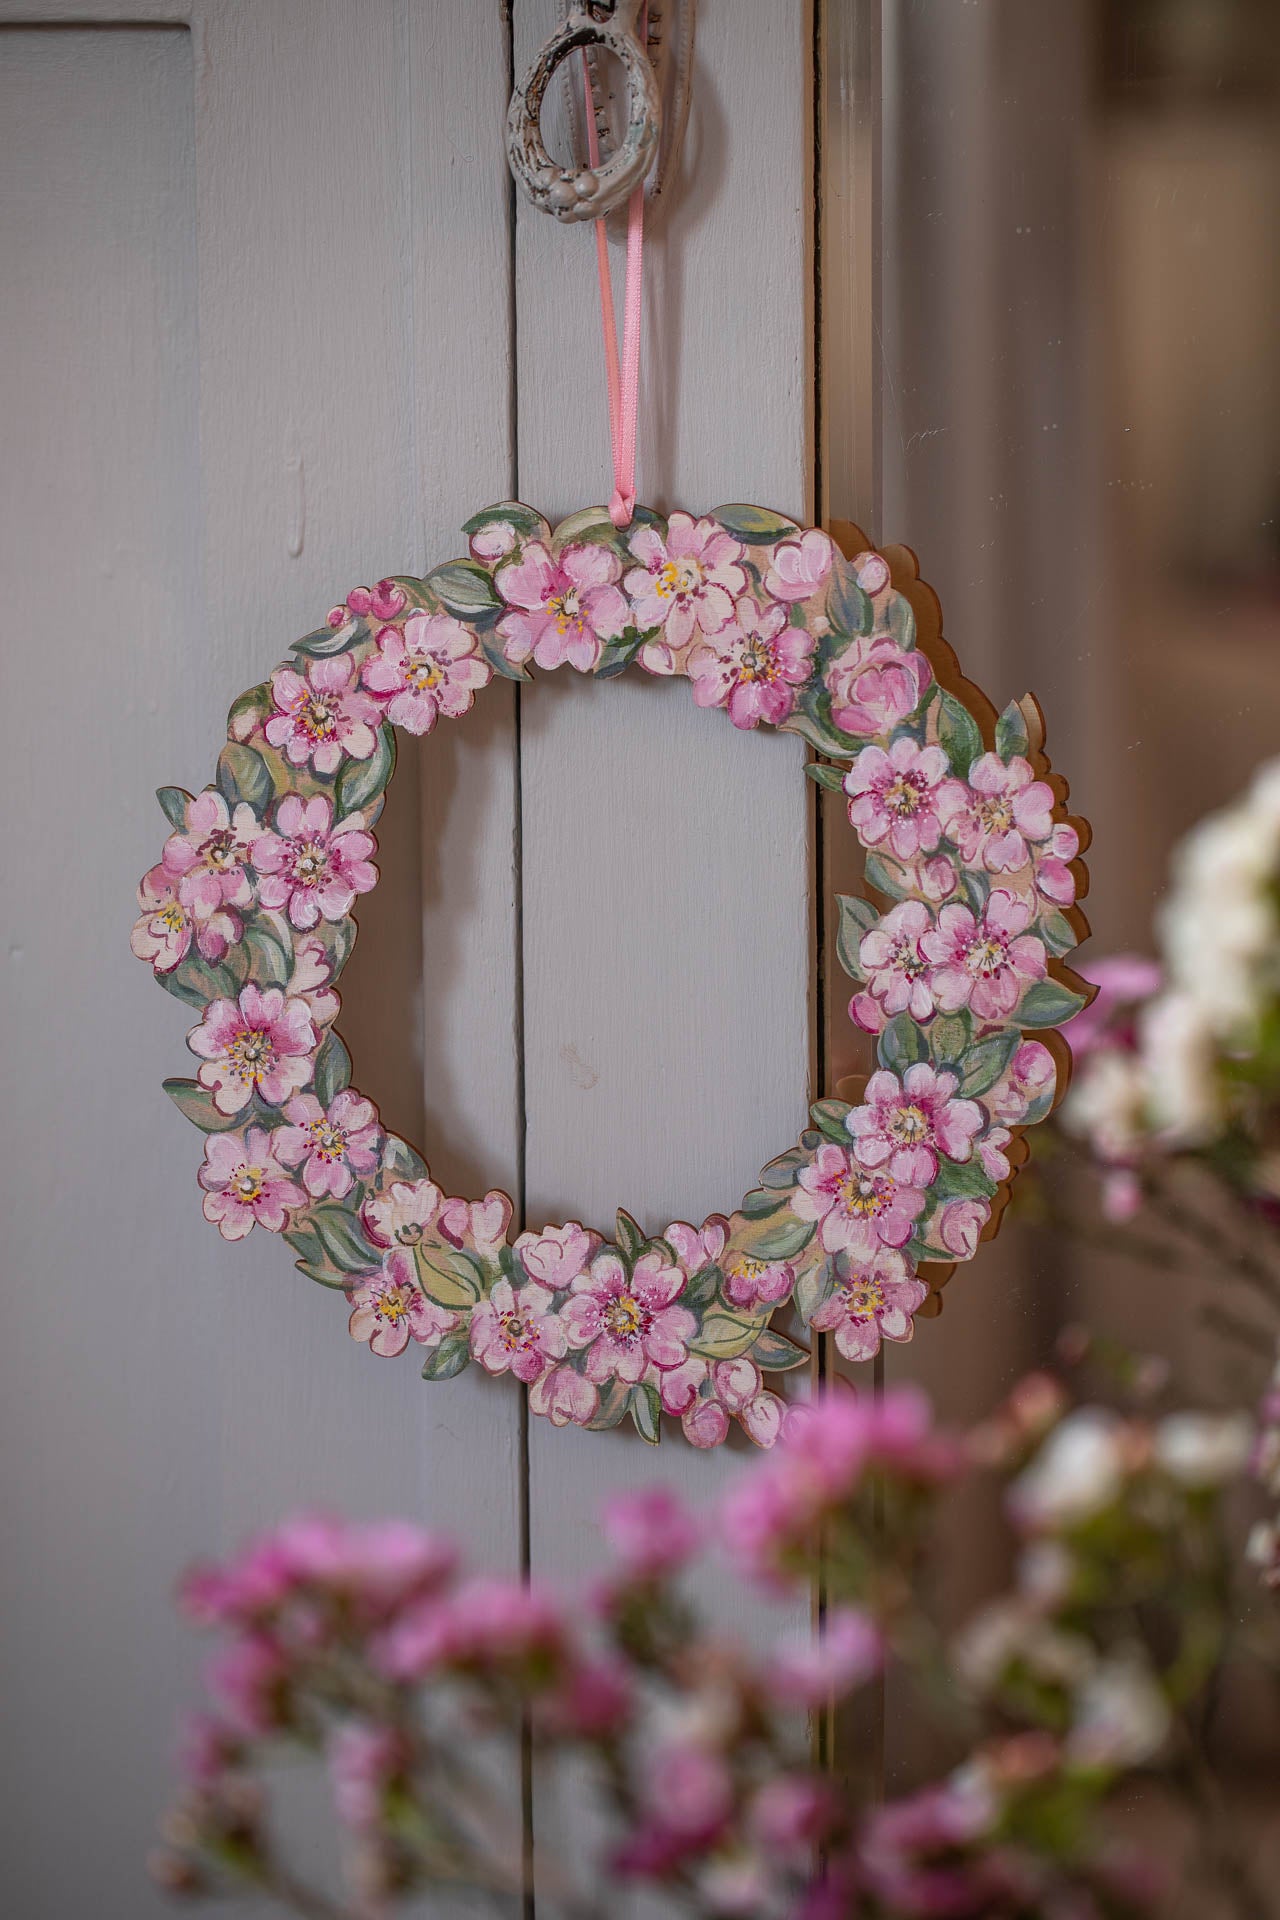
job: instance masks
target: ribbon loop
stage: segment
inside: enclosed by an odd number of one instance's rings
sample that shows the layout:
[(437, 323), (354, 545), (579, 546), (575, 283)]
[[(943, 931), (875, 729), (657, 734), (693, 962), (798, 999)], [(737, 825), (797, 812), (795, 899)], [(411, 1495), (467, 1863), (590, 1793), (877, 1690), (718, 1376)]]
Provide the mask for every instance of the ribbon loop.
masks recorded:
[[(630, 525), (636, 500), (635, 479), (639, 373), (643, 304), (643, 259), (644, 181), (635, 186), (629, 200), (622, 353), (619, 359), (616, 316), (604, 218), (595, 221), (596, 246), (607, 387), (614, 488), (608, 508), (613, 524), (621, 529)], [(588, 150), (592, 168), (599, 164), (599, 146), (589, 68), (584, 50), (582, 57), (585, 90)]]

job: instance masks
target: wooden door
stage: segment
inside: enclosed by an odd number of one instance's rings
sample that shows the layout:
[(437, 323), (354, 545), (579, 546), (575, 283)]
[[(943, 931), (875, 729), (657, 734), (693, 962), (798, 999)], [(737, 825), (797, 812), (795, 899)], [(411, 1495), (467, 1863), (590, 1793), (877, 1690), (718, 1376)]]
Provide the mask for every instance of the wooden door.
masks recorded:
[[(4, 1797), (6, 1902), (32, 1920), (159, 1913), (140, 1866), (170, 1781), (170, 1728), (193, 1689), (197, 1650), (168, 1600), (183, 1564), (300, 1505), (414, 1514), (459, 1536), (478, 1562), (565, 1580), (593, 1564), (601, 1493), (659, 1475), (708, 1502), (741, 1461), (525, 1425), (517, 1393), (469, 1375), (436, 1387), (351, 1345), (332, 1302), (292, 1273), (277, 1243), (228, 1248), (199, 1220), (196, 1142), (159, 1091), (183, 1057), (184, 1008), (163, 1000), (127, 949), (135, 885), (164, 831), (151, 789), (204, 781), (226, 709), (350, 584), (451, 558), (469, 512), (514, 492), (556, 517), (607, 489), (604, 409), (590, 237), (514, 205), (500, 145), (510, 74), (554, 23), (555, 0), (0, 0), (0, 552), (6, 612), (7, 1052), (4, 1715), (15, 1767)], [(731, 1204), (801, 1121), (810, 1080), (811, 812), (795, 739), (742, 740), (672, 687), (627, 682), (494, 690), (470, 719), (404, 756), (380, 834), (383, 883), (364, 915), (343, 1018), (364, 1086), (456, 1191), (506, 1183), (534, 1220), (579, 1215), (605, 1226), (620, 1203), (654, 1227)], [(661, 507), (748, 499), (810, 513), (812, 18), (804, 0), (704, 4), (684, 187), (653, 221), (640, 494)], [(541, 1833), (563, 1835), (562, 1813), (537, 1800)]]

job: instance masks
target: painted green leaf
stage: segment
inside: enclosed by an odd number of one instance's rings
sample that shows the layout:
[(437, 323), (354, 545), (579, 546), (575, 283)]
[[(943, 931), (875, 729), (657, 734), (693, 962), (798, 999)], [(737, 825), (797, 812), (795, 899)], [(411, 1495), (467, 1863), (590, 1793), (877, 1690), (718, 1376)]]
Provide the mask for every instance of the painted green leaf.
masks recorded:
[(888, 862), (879, 854), (868, 853), (864, 865), (864, 877), (867, 884), (892, 899), (902, 899), (908, 896), (901, 868)]
[(248, 925), (243, 942), (249, 961), (249, 976), (255, 985), (263, 988), (286, 987), (292, 970), (292, 953), (274, 935), (268, 927), (259, 922)]
[(821, 787), (842, 793), (845, 774), (842, 769), (823, 763), (806, 763), (805, 774)]
[(750, 1357), (765, 1372), (775, 1372), (791, 1370), (806, 1363), (810, 1356), (804, 1349), (783, 1335), (767, 1327), (750, 1349)]
[(434, 1244), (422, 1243), (417, 1249), (417, 1268), (420, 1287), (427, 1297), (451, 1311), (465, 1311), (471, 1308), (481, 1296), (483, 1289), (475, 1268), (453, 1250)]
[(446, 610), (460, 620), (470, 622), (497, 615), (503, 604), (489, 572), (473, 561), (456, 560), (438, 567), (426, 576), (425, 584), (434, 592)]
[(338, 1290), (344, 1290), (349, 1281), (348, 1276), (343, 1275), (321, 1262), (315, 1262), (300, 1259), (295, 1264), (298, 1271), (308, 1278), (321, 1285)]
[(929, 1041), (923, 1030), (914, 1022), (909, 1014), (903, 1013), (890, 1020), (880, 1035), (877, 1045), (877, 1055), (881, 1065), (900, 1075), (910, 1066), (929, 1058)]
[(1053, 957), (1061, 957), (1075, 948), (1079, 943), (1078, 937), (1068, 918), (1061, 911), (1053, 910), (1042, 916), (1035, 929)]
[(962, 1097), (975, 1098), (989, 1091), (1005, 1072), (1022, 1038), (1019, 1028), (1003, 1029), (978, 1041), (970, 1048), (964, 1058), (958, 1091)]
[(185, 830), (185, 807), (194, 797), (185, 790), (175, 785), (156, 789), (156, 798), (171, 827), (180, 832)]
[(1087, 1005), (1086, 996), (1072, 991), (1053, 978), (1045, 978), (1034, 983), (1024, 996), (1014, 1016), (1022, 1028), (1047, 1028), (1061, 1025)]
[(631, 1389), (626, 1383), (616, 1379), (611, 1381), (601, 1390), (599, 1404), (596, 1414), (588, 1424), (588, 1430), (607, 1430), (616, 1427), (629, 1411)]
[(480, 635), (481, 648), (487, 662), (498, 676), (509, 680), (528, 683), (531, 677), (523, 665), (511, 662), (506, 658), (500, 638), (495, 633)]
[(468, 1334), (466, 1330), (459, 1330), (443, 1338), (438, 1346), (428, 1354), (422, 1369), (422, 1379), (435, 1381), (453, 1378), (465, 1369), (470, 1359)]
[(1011, 702), (998, 718), (995, 729), (995, 750), (1003, 760), (1007, 761), (1015, 755), (1025, 756), (1028, 752), (1029, 745), (1025, 718), (1016, 702)]
[(163, 1089), (184, 1116), (206, 1134), (231, 1130), (239, 1124), (241, 1116), (223, 1114), (218, 1111), (210, 1093), (193, 1080), (170, 1078), (163, 1081)]
[(160, 973), (155, 976), (166, 989), (188, 1004), (201, 1009), (217, 999), (235, 999), (237, 992), (234, 977), (225, 966), (213, 966), (203, 961), (193, 952), (189, 952), (177, 969), (167, 973)]
[(228, 711), (227, 724), (228, 735), (232, 740), (242, 741), (246, 739), (272, 707), (270, 682), (263, 682), (238, 696)]
[(858, 583), (852, 567), (837, 558), (828, 601), (827, 612), (833, 628), (839, 634), (853, 637), (869, 634), (873, 623), (873, 607), (870, 599)]
[(801, 1147), (793, 1147), (777, 1157), (762, 1170), (760, 1177), (762, 1187), (774, 1190), (788, 1190), (794, 1186), (799, 1172), (808, 1162), (809, 1156)]
[(619, 1249), (628, 1261), (634, 1261), (640, 1253), (645, 1243), (645, 1237), (637, 1222), (625, 1210), (619, 1209), (616, 1218), (616, 1242)]
[(327, 658), (340, 655), (369, 638), (369, 629), (366, 620), (354, 618), (335, 629), (325, 626), (310, 633), (292, 644), (291, 650), (296, 654), (308, 658)]
[(427, 1176), (426, 1163), (413, 1147), (394, 1134), (387, 1134), (383, 1148), (383, 1166), (389, 1172), (409, 1182), (420, 1180)]
[(929, 1190), (929, 1198), (935, 1209), (956, 1198), (990, 1198), (996, 1191), (995, 1183), (988, 1178), (976, 1152), (968, 1162), (959, 1163), (940, 1157), (938, 1175)]
[(954, 1065), (969, 1046), (971, 1028), (968, 1013), (962, 1012), (954, 1015), (936, 1017), (928, 1031), (931, 1057), (936, 1064), (943, 1066)]
[(747, 1247), (751, 1257), (768, 1262), (777, 1262), (793, 1259), (810, 1243), (816, 1230), (815, 1221), (802, 1219), (789, 1208), (780, 1212), (777, 1218), (749, 1236)]
[(218, 787), (230, 808), (241, 802), (247, 802), (258, 815), (262, 815), (274, 792), (274, 785), (270, 770), (262, 756), (249, 746), (233, 741), (224, 746), (218, 758), (216, 778)]
[(850, 978), (860, 981), (866, 978), (859, 956), (862, 938), (880, 921), (879, 911), (870, 901), (859, 896), (837, 895), (837, 903), (839, 915), (836, 948), (840, 965)]
[(990, 878), (985, 871), (966, 869), (959, 872), (960, 884), (966, 903), (978, 918), (982, 918), (990, 891)]
[(350, 1055), (339, 1035), (332, 1028), (325, 1037), (317, 1056), (314, 1077), (315, 1096), (326, 1109), (335, 1095), (350, 1084), (352, 1065)]
[(661, 1401), (658, 1388), (649, 1383), (641, 1383), (633, 1388), (630, 1400), (630, 1413), (637, 1431), (645, 1441), (652, 1445), (659, 1444), (661, 1437)]
[(982, 753), (983, 747), (980, 729), (975, 719), (955, 696), (940, 688), (938, 692), (939, 709), (938, 726), (938, 739), (948, 756), (953, 773), (965, 776), (974, 760)]
[(690, 1351), (713, 1361), (738, 1357), (753, 1345), (760, 1332), (759, 1319), (745, 1320), (722, 1309), (708, 1315), (695, 1336), (689, 1343)]
[(835, 1269), (833, 1261), (827, 1260), (814, 1265), (806, 1266), (798, 1277), (792, 1297), (804, 1325), (808, 1326), (814, 1314), (830, 1295), (835, 1286)]
[(700, 1312), (714, 1297), (723, 1277), (720, 1267), (716, 1265), (707, 1265), (691, 1276), (684, 1291), (680, 1296), (680, 1304), (694, 1312)]
[(305, 1216), (305, 1225), (316, 1237), (326, 1258), (338, 1269), (347, 1273), (368, 1272), (379, 1267), (382, 1255), (365, 1240), (357, 1215), (335, 1201), (311, 1205)]
[(646, 633), (629, 626), (619, 638), (607, 642), (602, 649), (594, 676), (598, 680), (606, 680), (620, 675), (635, 658), (646, 638)]
[(744, 503), (731, 503), (714, 509), (710, 516), (735, 537), (749, 544), (757, 545), (772, 544), (798, 532), (798, 524), (767, 509)]
[(506, 501), (493, 504), (477, 513), (465, 522), (462, 530), (470, 537), (485, 528), (498, 523), (508, 524), (522, 540), (550, 537), (550, 528), (543, 517), (520, 502)]
[(915, 647), (916, 625), (914, 613), (910, 603), (902, 593), (896, 591), (889, 599), (885, 616), (886, 627), (901, 651), (910, 651)]
[(779, 730), (797, 733), (828, 758), (852, 760), (864, 742), (845, 734), (832, 723), (824, 709), (829, 709), (829, 698), (811, 685), (803, 691), (800, 703), (787, 719), (781, 723)]
[(770, 1216), (785, 1203), (780, 1200), (777, 1192), (764, 1187), (757, 1187), (744, 1195), (738, 1209), (744, 1218), (755, 1221)]
[(825, 1137), (843, 1144), (848, 1144), (846, 1121), (850, 1108), (849, 1103), (833, 1098), (825, 1098), (813, 1104), (809, 1111), (815, 1125)]
[(335, 788), (338, 817), (343, 818), (352, 813), (367, 809), (385, 790), (394, 772), (396, 757), (394, 728), (385, 722), (378, 730), (374, 752), (367, 760), (346, 760), (338, 774)]

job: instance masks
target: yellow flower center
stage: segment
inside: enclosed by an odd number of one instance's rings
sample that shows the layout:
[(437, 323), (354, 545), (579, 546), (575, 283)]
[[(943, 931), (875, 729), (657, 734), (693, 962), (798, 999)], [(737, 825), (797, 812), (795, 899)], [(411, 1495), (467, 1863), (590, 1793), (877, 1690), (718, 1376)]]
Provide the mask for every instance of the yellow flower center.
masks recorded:
[(322, 878), (328, 866), (328, 856), (326, 850), (316, 842), (307, 842), (298, 847), (293, 859), (293, 875), (296, 882), (303, 886), (316, 886)]
[(778, 668), (773, 652), (766, 642), (753, 639), (744, 649), (740, 657), (738, 670), (740, 679), (745, 682), (765, 681), (772, 682), (777, 678)]
[(175, 902), (162, 908), (157, 916), (161, 924), (167, 931), (175, 933), (181, 931), (186, 924), (187, 916), (183, 908)]
[(307, 1130), (313, 1141), (312, 1152), (327, 1162), (335, 1162), (341, 1158), (346, 1148), (346, 1136), (342, 1129), (334, 1126), (325, 1118), (309, 1123)]
[(965, 966), (972, 975), (987, 977), (998, 969), (1005, 959), (1004, 944), (989, 935), (973, 943), (965, 957)]
[(206, 865), (216, 870), (223, 870), (238, 863), (237, 851), (234, 834), (229, 829), (220, 829), (211, 834), (202, 845), (200, 851)]
[(238, 1199), (250, 1205), (261, 1197), (265, 1181), (265, 1169), (254, 1166), (244, 1166), (234, 1178), (233, 1187)]
[(271, 1069), (276, 1052), (269, 1036), (261, 1030), (246, 1030), (236, 1035), (229, 1044), (227, 1051), (228, 1062), (234, 1072), (242, 1079), (256, 1082)]
[(503, 1343), (510, 1352), (529, 1348), (536, 1343), (536, 1330), (532, 1323), (517, 1313), (500, 1315), (500, 1332)]
[(980, 820), (985, 828), (991, 832), (1001, 832), (1006, 831), (1013, 826), (1013, 815), (1011, 807), (1007, 799), (1002, 797), (985, 798), (979, 801), (976, 809)]
[(917, 777), (899, 774), (884, 791), (883, 804), (887, 810), (901, 817), (910, 817), (921, 806), (924, 797), (923, 788)]
[(847, 1214), (862, 1217), (872, 1217), (883, 1211), (886, 1195), (886, 1183), (859, 1169), (853, 1169), (838, 1183), (837, 1194)]
[(444, 673), (438, 661), (426, 654), (412, 653), (406, 658), (404, 670), (406, 678), (417, 692), (433, 691), (444, 682)]
[(930, 1131), (929, 1119), (918, 1105), (905, 1105), (896, 1108), (887, 1130), (896, 1139), (904, 1144), (915, 1145), (928, 1138)]
[(635, 1298), (629, 1293), (622, 1293), (606, 1309), (602, 1318), (607, 1329), (614, 1337), (626, 1339), (634, 1337), (640, 1327), (643, 1316), (643, 1310)]
[(375, 1311), (379, 1317), (395, 1324), (408, 1315), (412, 1302), (411, 1289), (406, 1286), (395, 1286), (385, 1290), (374, 1303)]
[(306, 730), (316, 739), (324, 738), (335, 732), (335, 721), (330, 703), (320, 698), (313, 697), (306, 702), (301, 711), (301, 719)]
[(583, 608), (580, 594), (577, 588), (570, 587), (563, 594), (552, 597), (548, 602), (548, 610), (555, 615), (557, 631), (562, 634), (573, 628), (581, 630), (583, 623)]
[(841, 1288), (841, 1303), (850, 1317), (857, 1321), (870, 1320), (884, 1305), (883, 1286), (878, 1280), (871, 1276), (861, 1275)]
[(658, 572), (655, 583), (658, 594), (665, 599), (674, 599), (692, 592), (698, 585), (701, 579), (701, 568), (695, 560), (687, 557), (679, 560), (669, 559)]

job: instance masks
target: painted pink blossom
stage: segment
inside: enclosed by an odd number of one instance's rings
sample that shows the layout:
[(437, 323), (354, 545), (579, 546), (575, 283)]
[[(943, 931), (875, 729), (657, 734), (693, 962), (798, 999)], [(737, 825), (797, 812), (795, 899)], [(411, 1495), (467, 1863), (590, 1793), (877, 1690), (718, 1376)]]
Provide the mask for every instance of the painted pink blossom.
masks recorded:
[(222, 959), (230, 945), (241, 939), (242, 922), (235, 912), (220, 910), (198, 921), (181, 902), (174, 884), (161, 863), (156, 865), (146, 873), (138, 889), (138, 902), (143, 911), (132, 929), (130, 946), (135, 955), (151, 964), (157, 974), (172, 972), (186, 956), (194, 939), (200, 956), (214, 965)]
[(629, 546), (639, 565), (627, 572), (623, 584), (632, 601), (632, 617), (638, 630), (660, 629), (642, 648), (641, 662), (650, 672), (666, 674), (677, 672), (686, 648), (698, 638), (712, 639), (732, 620), (735, 603), (747, 587), (742, 544), (707, 517), (695, 521), (688, 513), (675, 512), (670, 519), (665, 540), (654, 525), (639, 526), (631, 535)]
[(833, 1334), (838, 1351), (849, 1361), (862, 1361), (875, 1357), (883, 1339), (907, 1342), (913, 1335), (913, 1316), (928, 1296), (928, 1286), (916, 1277), (901, 1252), (882, 1247), (869, 1254), (839, 1254), (836, 1259), (836, 1288), (813, 1315), (810, 1324), (816, 1330)]
[(229, 1131), (206, 1136), (204, 1162), (197, 1177), (204, 1192), (203, 1209), (206, 1219), (217, 1226), (224, 1239), (239, 1240), (247, 1236), (256, 1224), (271, 1232), (280, 1232), (287, 1223), (287, 1209), (306, 1204), (306, 1194), (289, 1178), (274, 1155), (272, 1138), (264, 1129), (251, 1127), (244, 1133)]
[(393, 619), (407, 605), (405, 591), (392, 580), (383, 578), (371, 589), (359, 585), (348, 594), (346, 605), (352, 614), (381, 622)]
[(497, 623), (507, 659), (519, 663), (532, 656), (538, 665), (549, 670), (568, 663), (581, 672), (593, 671), (599, 660), (602, 643), (620, 637), (628, 622), (627, 602), (618, 584), (622, 569), (620, 559), (608, 546), (594, 542), (565, 548), (557, 560), (542, 542), (530, 542), (517, 560), (498, 569), (494, 579), (498, 592), (511, 610)]
[(923, 1209), (926, 1195), (919, 1188), (898, 1183), (888, 1171), (874, 1171), (858, 1164), (852, 1152), (834, 1143), (825, 1143), (816, 1150), (813, 1161), (801, 1170), (789, 1204), (800, 1218), (818, 1221), (821, 1244), (830, 1254), (848, 1250), (871, 1251), (879, 1244), (902, 1246), (911, 1236), (913, 1223)]
[(451, 616), (417, 610), (400, 627), (386, 626), (376, 636), (378, 652), (366, 661), (362, 673), (363, 685), (385, 703), (386, 719), (416, 735), (429, 734), (439, 716), (458, 717), (472, 708), (475, 693), (489, 684), (493, 674), (474, 633)]
[(438, 1226), (444, 1238), (460, 1249), (468, 1240), (482, 1258), (493, 1259), (506, 1241), (513, 1210), (511, 1199), (499, 1190), (491, 1190), (480, 1200), (471, 1202), (458, 1198), (447, 1199), (441, 1209)]
[(414, 1182), (395, 1181), (366, 1200), (361, 1213), (362, 1226), (367, 1238), (377, 1247), (389, 1249), (396, 1246), (414, 1247), (420, 1244), (429, 1229), (436, 1223), (443, 1200), (442, 1191), (429, 1178)]
[(553, 1426), (561, 1427), (567, 1424), (586, 1426), (595, 1416), (599, 1406), (599, 1392), (594, 1383), (571, 1366), (561, 1365), (544, 1374), (531, 1388), (529, 1394), (529, 1409), (536, 1415), (549, 1418)]
[(1008, 1128), (994, 1125), (977, 1141), (977, 1149), (983, 1169), (989, 1179), (998, 1184), (1009, 1178), (1012, 1168), (1007, 1149), (1011, 1142), (1012, 1136)]
[(470, 1353), (493, 1376), (509, 1371), (528, 1385), (535, 1381), (568, 1350), (564, 1325), (554, 1313), (551, 1292), (533, 1282), (516, 1291), (505, 1277), (495, 1283), (488, 1298), (473, 1308), (470, 1323)]
[(780, 1436), (785, 1408), (780, 1398), (765, 1388), (761, 1369), (748, 1355), (741, 1355), (734, 1358), (715, 1362), (711, 1369), (711, 1387), (719, 1402), (738, 1420), (755, 1444), (767, 1450)]
[(986, 1199), (970, 1198), (951, 1201), (942, 1210), (933, 1226), (945, 1249), (958, 1259), (967, 1260), (974, 1256), (983, 1230), (990, 1218), (991, 1208)]
[(219, 999), (207, 1006), (201, 1023), (189, 1032), (186, 1044), (204, 1061), (197, 1075), (201, 1085), (211, 1092), (218, 1112), (229, 1115), (241, 1111), (256, 1094), (268, 1106), (280, 1106), (311, 1078), (317, 1038), (306, 1002), (299, 998), (287, 998), (279, 988), (261, 989), (251, 984), (244, 986), (237, 1001)]
[(1015, 1125), (1026, 1121), (1029, 1113), (1040, 1119), (1051, 1104), (1056, 1085), (1056, 1067), (1053, 1054), (1042, 1042), (1030, 1040), (1019, 1045), (1004, 1075), (984, 1098), (984, 1102), (993, 1119), (1000, 1124)]
[(224, 908), (246, 908), (253, 903), (253, 887), (247, 869), (251, 847), (261, 825), (248, 803), (237, 803), (233, 814), (222, 794), (212, 787), (185, 803), (185, 831), (173, 833), (165, 842), (162, 857), (163, 870), (176, 885), (179, 900), (197, 920), (207, 919)]
[(1052, 828), (1053, 793), (1047, 783), (1035, 779), (1033, 768), (1024, 757), (1015, 755), (1006, 763), (990, 751), (975, 760), (969, 770), (967, 782), (956, 778), (946, 782), (938, 798), (947, 838), (958, 848), (966, 864), (1001, 873), (1017, 871), (1031, 859), (1029, 843), (1047, 840)]
[(490, 568), (499, 560), (511, 553), (517, 544), (517, 532), (513, 523), (506, 520), (489, 521), (478, 529), (469, 539), (469, 550), (473, 558)]
[(920, 887), (928, 900), (937, 904), (948, 898), (955, 892), (957, 885), (957, 872), (952, 860), (944, 854), (939, 854), (924, 863), (918, 871)]
[(660, 1252), (648, 1252), (638, 1261), (629, 1277), (618, 1253), (606, 1250), (595, 1257), (587, 1271), (576, 1278), (563, 1314), (569, 1341), (577, 1348), (587, 1348), (586, 1373), (597, 1386), (614, 1377), (629, 1383), (639, 1382), (649, 1363), (662, 1370), (681, 1364), (697, 1324), (693, 1313), (675, 1303), (686, 1282), (680, 1267), (666, 1265)]
[(514, 1243), (514, 1249), (529, 1279), (553, 1291), (566, 1291), (587, 1266), (600, 1244), (600, 1236), (577, 1222), (570, 1222), (562, 1226), (547, 1226), (540, 1234), (528, 1231), (520, 1235)]
[(1037, 891), (1054, 905), (1061, 908), (1073, 905), (1076, 899), (1077, 883), (1071, 864), (1081, 852), (1078, 830), (1066, 822), (1055, 822), (1046, 842), (1033, 848), (1034, 878)]
[(347, 655), (311, 661), (305, 679), (289, 666), (277, 669), (270, 680), (275, 710), (264, 726), (267, 742), (283, 752), (291, 765), (300, 766), (310, 761), (318, 775), (334, 774), (345, 757), (363, 761), (373, 755), (381, 717), (375, 702), (355, 685), (356, 663)]
[(953, 1073), (920, 1061), (908, 1067), (902, 1077), (883, 1068), (872, 1075), (866, 1087), (863, 1104), (849, 1111), (846, 1124), (854, 1142), (854, 1154), (862, 1167), (887, 1169), (895, 1180), (907, 1186), (927, 1187), (937, 1177), (939, 1152), (957, 1163), (970, 1159), (973, 1138), (985, 1122), (982, 1111), (975, 1101), (955, 1098), (959, 1078)]
[(868, 596), (873, 598), (887, 590), (891, 583), (891, 571), (888, 563), (880, 553), (868, 551), (855, 557), (851, 563), (857, 583)]
[(706, 1450), (719, 1446), (727, 1440), (730, 1429), (729, 1417), (724, 1407), (715, 1398), (696, 1398), (682, 1417), (682, 1428), (685, 1438), (695, 1447)]
[(728, 1438), (730, 1415), (737, 1419), (754, 1444), (768, 1450), (780, 1436), (785, 1408), (778, 1396), (764, 1387), (762, 1374), (755, 1362), (745, 1355), (712, 1364), (692, 1354), (678, 1367), (654, 1375), (665, 1411), (681, 1419), (685, 1437), (695, 1446), (706, 1450), (722, 1444)]
[(762, 608), (747, 596), (738, 601), (734, 618), (710, 641), (692, 648), (688, 664), (695, 702), (702, 707), (726, 707), (733, 725), (744, 730), (754, 729), (761, 721), (777, 726), (795, 707), (795, 689), (808, 680), (815, 639), (805, 628), (789, 626), (786, 607), (776, 603)]
[(722, 1264), (724, 1296), (729, 1303), (745, 1310), (752, 1310), (762, 1304), (774, 1304), (790, 1295), (796, 1278), (794, 1267), (787, 1262), (761, 1260), (741, 1250), (733, 1250), (725, 1257)]
[(357, 894), (370, 891), (377, 883), (377, 871), (372, 862), (376, 841), (364, 828), (364, 815), (356, 813), (334, 825), (331, 799), (320, 794), (306, 799), (295, 792), (283, 797), (276, 810), (274, 829), (261, 833), (253, 844), (252, 860), (260, 876), (259, 900), (269, 910), (286, 910), (293, 926), (304, 931), (315, 927), (321, 919), (337, 921), (349, 913)]
[(859, 638), (835, 658), (825, 675), (831, 699), (832, 717), (836, 726), (849, 735), (865, 737), (889, 734), (917, 708), (932, 680), (932, 669), (924, 655), (915, 650), (903, 652), (892, 639), (882, 636), (878, 638)]
[(278, 1157), (289, 1167), (302, 1167), (302, 1182), (313, 1199), (328, 1196), (341, 1200), (350, 1190), (356, 1177), (365, 1177), (376, 1170), (382, 1134), (374, 1104), (348, 1087), (336, 1094), (326, 1110), (312, 1093), (298, 1094), (284, 1108), (288, 1125), (277, 1130), (273, 1140)]
[(885, 845), (898, 860), (910, 861), (937, 848), (943, 829), (938, 807), (939, 792), (950, 765), (941, 746), (921, 746), (905, 735), (885, 749), (872, 744), (858, 754), (844, 780), (844, 791), (849, 797), (849, 818), (864, 846), (878, 848)]
[(934, 914), (920, 901), (905, 901), (896, 906), (861, 938), (858, 961), (866, 977), (865, 987), (850, 1000), (850, 1016), (866, 1032), (879, 1033), (891, 1018), (906, 1011), (919, 1024), (935, 1012), (929, 965), (920, 942), (934, 924)]
[(674, 1250), (685, 1270), (690, 1276), (697, 1275), (705, 1267), (719, 1263), (726, 1243), (729, 1222), (719, 1214), (708, 1217), (701, 1229), (697, 1229), (684, 1222), (672, 1222), (662, 1236)]
[(765, 580), (765, 591), (775, 599), (789, 603), (809, 599), (822, 588), (830, 572), (833, 559), (833, 545), (829, 535), (818, 529), (809, 529), (795, 538), (781, 541), (774, 547)]
[(968, 1004), (979, 1019), (1001, 1019), (1013, 1012), (1028, 984), (1046, 976), (1047, 956), (1041, 940), (1025, 931), (1033, 915), (1031, 905), (1006, 889), (992, 889), (980, 923), (969, 908), (953, 904), (941, 908), (937, 927), (923, 936), (921, 947), (932, 964), (930, 983), (938, 1009), (951, 1014)]
[(405, 1350), (410, 1338), (429, 1349), (437, 1348), (444, 1336), (458, 1326), (457, 1317), (426, 1298), (418, 1286), (413, 1253), (405, 1249), (397, 1249), (388, 1255), (380, 1272), (359, 1279), (348, 1292), (353, 1307), (348, 1328), (353, 1339), (367, 1343), (376, 1355), (392, 1358)]

